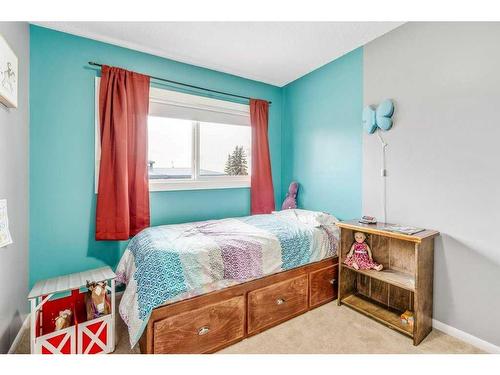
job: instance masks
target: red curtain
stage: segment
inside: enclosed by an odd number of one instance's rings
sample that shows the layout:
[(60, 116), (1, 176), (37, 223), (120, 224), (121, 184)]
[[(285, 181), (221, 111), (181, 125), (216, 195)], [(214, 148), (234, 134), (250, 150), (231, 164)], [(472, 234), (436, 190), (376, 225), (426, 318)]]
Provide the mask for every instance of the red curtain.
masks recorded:
[(250, 99), (250, 116), (252, 132), (252, 150), (251, 173), (251, 214), (265, 214), (270, 213), (275, 209), (274, 194), (271, 170), (268, 135), (268, 111), (269, 105), (267, 101), (262, 100)]
[(149, 108), (149, 97), (150, 77), (114, 67), (103, 66), (100, 85), (99, 102), (99, 109), (101, 144), (101, 153), (96, 215), (96, 240), (125, 240), (129, 238), (150, 225), (149, 194), (147, 163), (147, 119)]

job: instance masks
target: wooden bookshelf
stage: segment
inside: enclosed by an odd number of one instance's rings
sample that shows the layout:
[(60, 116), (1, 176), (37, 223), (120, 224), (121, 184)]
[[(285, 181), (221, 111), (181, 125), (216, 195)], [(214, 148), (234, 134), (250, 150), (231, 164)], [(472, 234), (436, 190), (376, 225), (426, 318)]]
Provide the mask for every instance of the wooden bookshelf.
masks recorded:
[[(411, 235), (407, 235), (386, 231), (382, 229), (385, 224), (361, 224), (354, 221), (337, 223), (341, 230), (341, 238), (338, 304), (343, 304), (376, 320), (412, 338), (414, 345), (418, 345), (432, 329), (433, 267), (434, 238), (440, 234), (435, 230), (427, 230)], [(367, 242), (371, 249), (374, 260), (384, 266), (383, 271), (367, 270), (358, 270), (343, 264), (354, 240), (354, 235), (356, 231), (363, 232), (367, 235)], [(400, 315), (406, 310), (413, 311), (415, 322), (413, 327), (401, 322)]]

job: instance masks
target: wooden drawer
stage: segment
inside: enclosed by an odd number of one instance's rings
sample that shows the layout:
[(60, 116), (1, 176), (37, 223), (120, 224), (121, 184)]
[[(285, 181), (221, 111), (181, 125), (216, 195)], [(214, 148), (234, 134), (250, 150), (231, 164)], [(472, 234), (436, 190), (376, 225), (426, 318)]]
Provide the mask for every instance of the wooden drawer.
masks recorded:
[(333, 265), (310, 273), (309, 287), (310, 289), (309, 293), (310, 297), (310, 307), (315, 307), (333, 300), (337, 297), (338, 285), (338, 265)]
[(248, 334), (254, 334), (288, 319), (307, 310), (308, 296), (308, 275), (303, 275), (295, 278), (252, 291), (248, 293)]
[(154, 353), (203, 353), (212, 352), (238, 341), (244, 337), (245, 313), (245, 297), (241, 295), (216, 303), (157, 321), (154, 325)]

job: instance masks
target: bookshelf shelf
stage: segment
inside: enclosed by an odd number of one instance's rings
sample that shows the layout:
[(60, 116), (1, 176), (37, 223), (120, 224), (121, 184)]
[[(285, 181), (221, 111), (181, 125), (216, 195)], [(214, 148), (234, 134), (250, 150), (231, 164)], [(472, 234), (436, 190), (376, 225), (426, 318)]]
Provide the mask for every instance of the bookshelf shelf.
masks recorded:
[(401, 323), (400, 316), (400, 312), (395, 310), (393, 311), (386, 308), (358, 294), (353, 294), (343, 299), (342, 303), (360, 312), (365, 314), (382, 323), (408, 336), (413, 337), (413, 328), (407, 325)]
[(416, 233), (412, 235), (409, 235), (401, 233), (388, 231), (381, 229), (388, 225), (393, 225), (388, 223), (364, 224), (359, 223), (354, 220), (352, 221), (346, 221), (339, 223), (339, 226), (345, 228), (372, 234), (381, 235), (385, 237), (399, 239), (417, 243), (421, 243), (423, 240), (433, 238), (439, 235), (439, 232), (432, 230), (427, 229), (421, 232)]
[(415, 279), (414, 275), (408, 273), (402, 272), (392, 269), (385, 269), (381, 271), (371, 270), (356, 270), (353, 268), (346, 265), (342, 266), (353, 271), (384, 282), (388, 283), (406, 290), (415, 291)]

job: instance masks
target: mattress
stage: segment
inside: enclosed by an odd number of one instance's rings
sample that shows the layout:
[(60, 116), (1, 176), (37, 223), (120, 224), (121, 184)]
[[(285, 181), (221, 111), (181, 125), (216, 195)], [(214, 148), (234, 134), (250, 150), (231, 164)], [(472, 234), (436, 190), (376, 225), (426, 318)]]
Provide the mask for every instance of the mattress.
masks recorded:
[(339, 232), (335, 224), (337, 220), (334, 216), (319, 212), (302, 210), (285, 210), (270, 214), (151, 227), (140, 232), (129, 243), (117, 267), (117, 282), (127, 284), (118, 311), (128, 327), (131, 347), (135, 346), (143, 332), (153, 309), (159, 306), (175, 302), (290, 269), (337, 255)]

